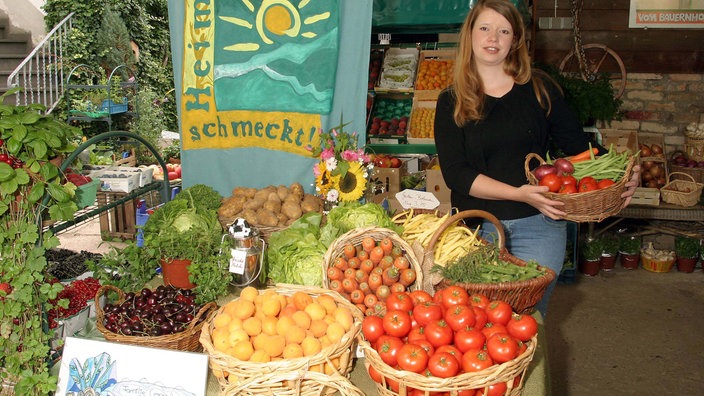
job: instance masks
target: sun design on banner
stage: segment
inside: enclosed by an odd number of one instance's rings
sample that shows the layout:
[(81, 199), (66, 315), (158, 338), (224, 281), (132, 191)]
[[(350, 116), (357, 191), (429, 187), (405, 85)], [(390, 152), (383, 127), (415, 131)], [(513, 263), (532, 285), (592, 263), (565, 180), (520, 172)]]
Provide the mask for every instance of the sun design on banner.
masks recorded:
[(329, 115), (333, 98), (339, 46), (339, 0), (301, 0), (297, 1), (279, 0), (216, 1), (216, 16), (214, 73), (215, 101), (219, 111), (236, 110), (279, 111)]

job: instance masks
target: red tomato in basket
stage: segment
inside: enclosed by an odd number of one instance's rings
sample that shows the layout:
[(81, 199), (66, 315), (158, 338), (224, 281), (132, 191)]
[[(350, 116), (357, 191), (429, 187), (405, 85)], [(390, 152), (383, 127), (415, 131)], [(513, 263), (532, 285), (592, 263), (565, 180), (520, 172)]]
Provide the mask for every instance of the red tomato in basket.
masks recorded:
[(563, 184), (560, 188), (558, 192), (558, 193), (563, 194), (571, 194), (579, 192), (576, 186), (577, 185), (569, 184)]
[(562, 177), (555, 174), (546, 174), (539, 182), (539, 186), (547, 186), (549, 189), (549, 191), (555, 193), (559, 191), (562, 184)]
[(593, 191), (598, 189), (598, 185), (597, 180), (590, 176), (583, 177), (585, 178), (580, 179), (577, 188), (578, 186), (578, 192), (584, 192)]
[(597, 184), (599, 189), (602, 189), (610, 186), (616, 184), (615, 181), (614, 181), (610, 179), (602, 179), (604, 180), (600, 180)]
[(506, 326), (508, 332), (512, 336), (521, 341), (528, 341), (538, 332), (538, 325), (536, 319), (530, 315), (526, 315), (514, 314), (511, 318)]
[(562, 178), (562, 184), (565, 185), (573, 185), (576, 187), (578, 183), (577, 184), (577, 179), (572, 175), (563, 175)]
[(433, 376), (441, 378), (447, 378), (455, 376), (460, 371), (460, 363), (451, 353), (445, 352), (437, 352), (431, 356), (428, 361), (428, 369)]
[(519, 347), (517, 340), (508, 334), (497, 333), (488, 338), (486, 344), (489, 354), (495, 363), (504, 363), (518, 357)]
[(427, 367), (429, 356), (425, 349), (419, 345), (409, 344), (405, 344), (399, 349), (397, 357), (398, 359), (398, 364), (401, 369), (417, 373), (422, 373)]

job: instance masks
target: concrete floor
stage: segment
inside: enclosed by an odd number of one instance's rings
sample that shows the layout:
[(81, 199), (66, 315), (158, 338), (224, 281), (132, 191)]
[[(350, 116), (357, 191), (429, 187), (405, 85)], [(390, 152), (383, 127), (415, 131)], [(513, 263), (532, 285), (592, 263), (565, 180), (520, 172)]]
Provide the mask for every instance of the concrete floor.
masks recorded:
[[(681, 395), (704, 395), (704, 275), (700, 263), (693, 273), (680, 273), (675, 269), (668, 273), (652, 273), (642, 269), (623, 270), (617, 262), (616, 269), (591, 277), (577, 275), (573, 284), (559, 284), (553, 295), (545, 322), (552, 395), (558, 396)], [(114, 246), (124, 246), (119, 242), (105, 242), (101, 240), (97, 218), (58, 235), (63, 249), (82, 250), (104, 253)]]

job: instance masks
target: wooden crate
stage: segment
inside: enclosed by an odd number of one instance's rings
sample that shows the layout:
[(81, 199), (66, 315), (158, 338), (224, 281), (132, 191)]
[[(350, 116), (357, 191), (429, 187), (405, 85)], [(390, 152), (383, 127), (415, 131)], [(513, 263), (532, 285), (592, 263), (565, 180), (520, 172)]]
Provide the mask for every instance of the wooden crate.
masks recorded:
[(630, 204), (640, 205), (659, 206), (660, 202), (660, 189), (656, 188), (637, 187)]
[[(437, 100), (421, 100), (414, 96), (409, 126), (408, 127), (407, 139), (409, 144), (434, 144), (434, 125), (435, 109), (437, 104)], [(422, 123), (420, 119), (426, 117), (430, 119), (430, 124)], [(430, 130), (426, 131), (421, 129), (421, 124), (425, 127), (429, 126)]]
[[(115, 239), (128, 240), (134, 240), (136, 233), (136, 200), (130, 200), (124, 203), (99, 214), (99, 218), (101, 234), (101, 239), (106, 241)], [(105, 206), (125, 197), (126, 193), (114, 192), (97, 192), (97, 206)]]
[(419, 86), (419, 80), (423, 78), (424, 71), (428, 66), (434, 62), (447, 62), (452, 68), (456, 57), (456, 50), (424, 50), (426, 51), (421, 51), (418, 64), (418, 69), (416, 73), (416, 79), (414, 87), (414, 98), (417, 98), (421, 100), (436, 100), (442, 90), (447, 87), (452, 80), (452, 69), (448, 70), (448, 79), (444, 85), (436, 88), (430, 89), (426, 87)]

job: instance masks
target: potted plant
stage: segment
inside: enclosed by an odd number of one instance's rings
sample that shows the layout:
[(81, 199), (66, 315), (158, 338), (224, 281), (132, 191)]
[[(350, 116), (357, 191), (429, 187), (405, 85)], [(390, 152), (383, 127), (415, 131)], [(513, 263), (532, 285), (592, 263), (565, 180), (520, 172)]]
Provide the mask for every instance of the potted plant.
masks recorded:
[(675, 239), (675, 246), (676, 260), (678, 271), (689, 273), (693, 272), (699, 257), (699, 247), (700, 243), (699, 240), (691, 237), (680, 236)]
[(600, 260), (600, 269), (607, 271), (613, 270), (616, 262), (619, 248), (619, 240), (611, 235), (607, 235), (602, 238), (602, 252)]
[[(0, 323), (2, 334), (0, 341), (0, 381), (3, 385), (11, 387), (15, 394), (22, 395), (49, 394), (55, 390), (57, 378), (50, 373), (48, 361), (53, 333), (46, 320), (47, 313), (52, 307), (49, 301), (56, 298), (63, 287), (60, 283), (52, 283), (46, 277), (47, 261), (44, 252), (59, 245), (58, 238), (42, 231), (42, 219), (71, 220), (77, 209), (74, 197), (76, 187), (71, 183), (64, 183), (57, 164), (61, 158), (75, 149), (80, 141), (82, 131), (43, 113), (46, 107), (36, 104), (21, 106), (0, 104), (0, 258)], [(0, 103), (8, 95), (14, 95), (18, 89), (12, 89), (0, 97)], [(69, 306), (67, 299), (61, 299), (56, 303), (65, 308)]]
[(637, 269), (639, 264), (640, 259), (641, 239), (634, 236), (625, 235), (620, 238), (619, 245), (620, 260), (621, 264), (624, 269)]
[(597, 275), (600, 269), (600, 262), (603, 248), (602, 247), (602, 241), (598, 238), (594, 238), (590, 239), (585, 239), (580, 250), (581, 258), (579, 268), (584, 275), (591, 276)]
[(596, 121), (603, 121), (609, 123), (615, 119), (620, 119), (621, 115), (620, 108), (623, 102), (614, 96), (614, 91), (607, 75), (603, 73), (595, 75), (593, 81), (586, 81), (579, 76), (569, 76), (562, 73), (556, 68), (552, 66), (538, 66), (555, 79), (562, 89), (566, 100), (584, 126), (593, 126)]

